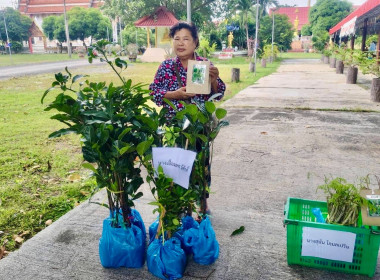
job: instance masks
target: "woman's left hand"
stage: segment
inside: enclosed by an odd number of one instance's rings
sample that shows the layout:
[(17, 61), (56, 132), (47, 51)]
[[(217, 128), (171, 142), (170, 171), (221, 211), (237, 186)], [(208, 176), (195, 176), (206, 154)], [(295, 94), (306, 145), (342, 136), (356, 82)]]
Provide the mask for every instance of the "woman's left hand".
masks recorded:
[(219, 71), (217, 67), (213, 66), (211, 66), (209, 72), (210, 80), (211, 84), (215, 83), (216, 82), (218, 77), (219, 77)]

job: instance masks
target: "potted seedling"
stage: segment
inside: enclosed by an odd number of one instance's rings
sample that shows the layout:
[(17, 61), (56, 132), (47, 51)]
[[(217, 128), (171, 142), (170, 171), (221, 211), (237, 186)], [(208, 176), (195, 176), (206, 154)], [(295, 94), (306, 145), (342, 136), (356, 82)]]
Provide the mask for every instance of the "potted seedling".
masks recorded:
[(78, 85), (77, 81), (84, 77), (80, 75), (73, 76), (66, 67), (66, 74), (56, 74), (52, 87), (44, 93), (41, 103), (51, 90), (58, 89), (59, 93), (45, 111), (56, 110), (60, 113), (50, 117), (68, 126), (53, 133), (48, 137), (59, 137), (69, 133), (81, 134), (82, 151), (85, 162), (83, 166), (91, 170), (96, 178), (98, 188), (106, 188), (110, 216), (103, 221), (103, 232), (99, 244), (99, 251), (101, 263), (105, 267), (140, 267), (144, 264), (145, 246), (145, 228), (142, 220), (138, 212), (132, 208), (135, 200), (141, 197), (144, 193), (137, 191), (143, 182), (141, 175), (140, 163), (135, 161), (136, 157), (143, 155), (153, 141), (151, 135), (144, 130), (146, 124), (140, 120), (149, 117), (147, 112), (151, 111), (147, 104), (149, 97), (148, 91), (143, 89), (141, 84), (132, 85), (132, 81), (121, 76), (121, 72), (126, 69), (127, 63), (118, 57), (113, 60), (108, 59), (105, 47), (110, 42), (100, 41), (94, 46), (89, 48), (89, 62), (98, 57), (109, 65), (120, 79), (120, 85), (110, 84), (103, 82), (92, 82), (86, 80)]
[(188, 207), (191, 207), (195, 200), (195, 193), (190, 189), (186, 189), (174, 183), (172, 178), (170, 178), (164, 174), (161, 164), (155, 172), (152, 165), (149, 165), (147, 180), (154, 186), (151, 188), (155, 201), (149, 204), (156, 206), (155, 212), (159, 213), (158, 223), (154, 223), (150, 228), (150, 242), (147, 253), (147, 264), (149, 272), (162, 279), (177, 279), (182, 277), (185, 269), (187, 260), (185, 252), (183, 248), (183, 236), (177, 234), (182, 225), (182, 218), (186, 212)]
[(330, 68), (336, 68), (336, 63), (338, 52), (338, 47), (335, 46), (335, 45), (330, 47), (331, 52), (330, 63)]
[[(269, 59), (269, 62), (272, 63), (276, 58), (278, 53), (278, 49), (277, 45), (272, 46), (271, 44), (268, 44), (264, 46), (263, 51), (263, 57)], [(273, 49), (273, 53), (272, 51)]]
[(372, 79), (371, 92), (371, 100), (375, 102), (380, 102), (380, 67), (379, 69), (380, 60), (377, 59), (372, 57), (372, 55), (364, 54), (361, 58), (360, 64), (359, 66), (363, 73), (364, 74), (371, 74), (375, 76), (376, 77)]
[[(227, 113), (225, 109), (216, 107), (212, 100), (220, 94), (215, 94), (209, 100), (204, 103), (189, 104), (183, 103), (184, 109), (178, 112), (172, 121), (173, 133), (177, 135), (175, 142), (177, 146), (186, 148), (197, 152), (196, 158), (190, 180), (190, 188), (196, 193), (196, 201), (200, 210), (192, 209), (197, 212), (199, 225), (198, 229), (192, 228), (184, 233), (185, 245), (192, 247), (194, 261), (203, 264), (210, 264), (214, 262), (218, 256), (219, 252), (219, 247), (207, 213), (207, 198), (210, 192), (211, 174), (211, 167), (213, 148), (213, 142), (216, 138), (221, 128), (228, 125), (227, 121), (223, 120)], [(175, 107), (171, 104), (174, 109)]]
[[(228, 122), (222, 120), (226, 114), (226, 110), (216, 107), (212, 100), (219, 95), (215, 95), (204, 103), (189, 104), (182, 102), (183, 110), (179, 111), (166, 127), (161, 128), (162, 133), (161, 146), (174, 147), (196, 152), (195, 160), (193, 165), (188, 190), (181, 187), (165, 174), (161, 166), (154, 170), (153, 165), (143, 160), (146, 165), (148, 172), (147, 180), (152, 184), (152, 192), (156, 201), (151, 203), (157, 207), (154, 211), (159, 213), (159, 219), (149, 229), (151, 243), (148, 249), (147, 261), (149, 270), (155, 275), (164, 279), (165, 274), (169, 277), (177, 277), (183, 273), (185, 253), (192, 253), (194, 261), (201, 264), (212, 264), (219, 256), (219, 245), (206, 212), (206, 198), (210, 190), (210, 164), (212, 153), (212, 144), (222, 127), (228, 125)], [(162, 257), (164, 253), (170, 251), (175, 261), (169, 263)], [(168, 100), (164, 99), (175, 111), (176, 107)], [(192, 218), (193, 211), (198, 216), (197, 221)], [(159, 267), (157, 263), (163, 263)], [(198, 211), (196, 205), (201, 209)]]
[(128, 52), (129, 61), (131, 62), (135, 62), (137, 58), (138, 50), (138, 46), (135, 44), (130, 43), (130, 44), (127, 45), (126, 48)]
[(327, 64), (331, 63), (330, 62), (330, 58), (332, 53), (330, 49), (327, 48), (323, 50), (324, 59), (324, 63)]
[(344, 70), (344, 62), (348, 51), (344, 43), (342, 43), (340, 47), (336, 49), (336, 59), (337, 57), (336, 64), (336, 73), (339, 74), (343, 74)]
[(345, 57), (344, 63), (348, 66), (346, 83), (349, 84), (356, 84), (357, 82), (358, 71), (358, 67), (362, 60), (363, 52), (359, 50), (354, 50), (348, 49), (346, 54)]

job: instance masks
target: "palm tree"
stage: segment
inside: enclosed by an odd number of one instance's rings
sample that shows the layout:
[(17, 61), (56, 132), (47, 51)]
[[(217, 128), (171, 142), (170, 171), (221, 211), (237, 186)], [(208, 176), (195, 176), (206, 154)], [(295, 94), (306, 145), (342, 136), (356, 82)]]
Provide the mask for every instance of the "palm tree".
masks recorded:
[(249, 36), (248, 31), (248, 22), (249, 16), (253, 14), (254, 12), (253, 6), (252, 4), (252, 0), (237, 0), (234, 9), (235, 12), (239, 12), (240, 19), (240, 23), (244, 28), (246, 32), (246, 36), (248, 52), (249, 54), (250, 52)]
[(273, 5), (277, 7), (279, 5), (278, 0), (259, 0), (260, 7), (261, 10), (260, 17), (263, 16), (265, 16), (270, 7), (274, 6)]

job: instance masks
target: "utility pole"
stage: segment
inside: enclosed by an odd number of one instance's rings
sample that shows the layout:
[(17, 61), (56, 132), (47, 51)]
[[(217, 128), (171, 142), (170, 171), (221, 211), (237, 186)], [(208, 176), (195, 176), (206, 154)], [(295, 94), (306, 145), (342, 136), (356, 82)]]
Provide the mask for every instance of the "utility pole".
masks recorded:
[(274, 10), (273, 8), (272, 13), (273, 22), (272, 27), (272, 47), (271, 54), (273, 60), (274, 58), (274, 30), (275, 26), (274, 15), (275, 8)]
[(11, 49), (11, 43), (10, 43), (8, 34), (6, 22), (5, 17), (5, 9), (3, 9), (3, 13), (4, 11), (3, 16), (4, 22), (6, 35), (7, 39), (7, 42), (9, 50), (10, 57), (12, 56)]
[(254, 71), (254, 75), (256, 75), (257, 63), (257, 56), (258, 38), (258, 29), (259, 11), (259, 0), (257, 0), (256, 3), (256, 24), (255, 37), (255, 41), (254, 58), (255, 66)]
[(64, 6), (64, 15), (65, 29), (66, 37), (68, 52), (69, 57), (71, 58), (71, 45), (69, 35), (69, 31), (67, 18), (66, 9), (66, 2), (67, 1), (63, 0)]
[(191, 23), (191, 1), (189, 0), (187, 0), (187, 22), (190, 23)]
[(122, 49), (123, 47), (123, 43), (122, 34), (122, 30), (120, 18), (119, 19), (119, 24), (120, 30), (119, 34), (120, 38), (120, 43)]

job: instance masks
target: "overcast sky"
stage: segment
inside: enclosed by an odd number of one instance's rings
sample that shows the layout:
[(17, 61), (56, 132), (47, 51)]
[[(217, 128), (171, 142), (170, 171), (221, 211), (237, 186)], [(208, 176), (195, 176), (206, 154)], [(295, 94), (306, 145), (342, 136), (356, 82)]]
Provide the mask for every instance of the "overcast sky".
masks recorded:
[[(278, 0), (280, 4), (284, 4), (302, 6), (307, 6), (308, 0)], [(0, 8), (7, 6), (12, 6), (12, 3), (17, 3), (17, 0), (0, 0)], [(366, 0), (347, 0), (350, 2), (354, 4), (355, 5), (359, 5), (363, 4)], [(317, 1), (315, 0), (311, 0), (311, 4), (313, 4)]]

